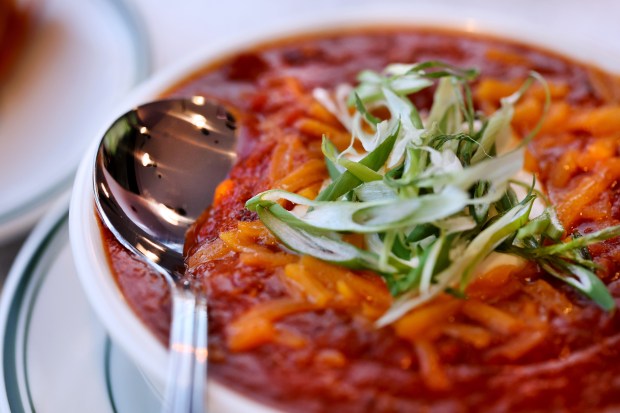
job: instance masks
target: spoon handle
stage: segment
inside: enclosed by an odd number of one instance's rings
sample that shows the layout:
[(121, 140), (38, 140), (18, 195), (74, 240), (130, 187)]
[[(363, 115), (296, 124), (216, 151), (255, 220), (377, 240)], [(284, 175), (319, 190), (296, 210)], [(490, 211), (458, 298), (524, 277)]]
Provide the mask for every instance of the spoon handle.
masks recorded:
[(207, 375), (208, 347), (208, 333), (207, 302), (206, 297), (199, 295), (195, 297), (196, 301), (195, 318), (195, 326), (194, 343), (196, 354), (193, 375), (194, 375), (192, 393), (192, 413), (206, 413), (205, 402), (205, 390)]
[(207, 350), (207, 315), (206, 298), (198, 297), (190, 290), (175, 284), (171, 290), (172, 298), (172, 323), (170, 337), (170, 352), (165, 395), (162, 407), (162, 413), (205, 413), (205, 394)]

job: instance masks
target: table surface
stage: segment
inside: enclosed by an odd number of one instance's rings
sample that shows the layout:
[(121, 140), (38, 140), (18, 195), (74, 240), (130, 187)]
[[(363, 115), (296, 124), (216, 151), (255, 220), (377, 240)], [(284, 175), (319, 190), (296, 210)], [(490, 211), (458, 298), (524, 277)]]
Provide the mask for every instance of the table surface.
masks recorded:
[[(354, 10), (362, 4), (379, 3), (375, 0), (263, 0), (259, 1), (245, 0), (229, 0), (218, 2), (210, 0), (125, 0), (133, 5), (142, 18), (149, 37), (152, 50), (152, 70), (154, 74), (199, 49), (205, 48), (210, 40), (229, 35), (237, 35), (267, 27), (275, 22), (294, 18), (300, 14), (317, 13), (346, 13)], [(620, 12), (620, 0), (592, 0), (586, 4), (581, 0), (507, 0), (502, 2), (486, 0), (467, 0), (473, 17), (482, 13), (487, 15), (515, 13), (549, 26), (549, 30), (578, 30), (592, 42), (610, 44), (620, 39), (620, 26), (616, 23)], [(4, 280), (17, 253), (27, 234), (0, 246), (0, 283)], [(380, 3), (411, 8), (432, 6), (440, 10), (446, 10), (463, 0), (384, 0)]]

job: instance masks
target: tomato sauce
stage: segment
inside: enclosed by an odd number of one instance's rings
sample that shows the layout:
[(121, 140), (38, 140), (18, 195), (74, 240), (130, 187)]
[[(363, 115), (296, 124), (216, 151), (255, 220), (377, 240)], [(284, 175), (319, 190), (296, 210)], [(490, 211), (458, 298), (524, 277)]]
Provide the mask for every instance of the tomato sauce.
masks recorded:
[[(569, 288), (548, 278), (532, 265), (506, 283), (502, 293), (486, 302), (507, 311), (517, 308), (533, 309), (533, 319), (542, 320), (541, 339), (534, 332), (524, 339), (537, 341), (525, 353), (509, 358), (494, 349), (523, 339), (516, 334), (482, 347), (447, 336), (413, 345), (389, 328), (376, 329), (370, 319), (331, 307), (295, 313), (278, 321), (277, 325), (302, 341), (267, 342), (244, 351), (233, 351), (229, 348), (227, 327), (258, 303), (285, 298), (290, 294), (276, 269), (242, 265), (236, 252), (189, 268), (186, 275), (199, 281), (209, 297), (210, 375), (230, 387), (277, 408), (292, 412), (411, 412), (415, 411), (460, 412), (492, 412), (515, 411), (531, 412), (600, 411), (620, 407), (620, 317), (606, 313)], [(478, 67), (482, 80), (489, 77), (504, 83), (525, 78), (531, 69), (540, 72), (549, 83), (569, 86), (561, 100), (572, 107), (590, 109), (611, 103), (600, 83), (601, 77), (620, 85), (618, 78), (543, 50), (498, 39), (430, 30), (390, 29), (364, 30), (287, 39), (233, 55), (195, 74), (168, 92), (167, 96), (205, 95), (227, 102), (237, 115), (241, 142), (239, 163), (229, 175), (233, 184), (222, 199), (207, 211), (187, 236), (186, 252), (189, 260), (204, 246), (215, 241), (221, 232), (231, 230), (240, 222), (256, 220), (255, 215), (244, 208), (245, 200), (267, 188), (271, 156), (279, 138), (272, 136), (266, 121), (278, 123), (281, 136), (297, 134), (305, 145), (310, 139), (300, 132), (297, 121), (308, 111), (294, 96), (296, 89), (307, 95), (316, 87), (333, 88), (341, 82), (355, 83), (355, 77), (361, 69), (380, 70), (389, 63), (442, 60), (464, 67)], [(110, 233), (103, 229), (119, 287), (136, 312), (163, 343), (167, 340), (170, 304), (166, 284), (117, 244)], [(559, 146), (552, 143), (558, 140), (552, 128), (530, 145), (531, 161), (554, 202), (561, 202), (571, 183), (553, 181), (553, 166), (570, 148), (584, 148), (593, 138), (583, 131)], [(591, 250), (603, 268), (601, 274), (618, 302), (620, 295), (618, 242), (609, 241)], [(603, 191), (611, 212), (603, 217), (583, 216), (576, 218), (569, 229), (587, 230), (617, 224), (620, 212), (616, 183)], [(435, 367), (427, 347), (443, 367), (445, 382), (429, 383), (421, 372)], [(415, 98), (419, 108), (428, 108), (432, 95), (428, 93)], [(553, 303), (539, 303), (541, 297), (561, 302), (549, 311)], [(467, 317), (457, 314), (451, 322), (464, 323)], [(297, 79), (294, 88), (287, 83), (289, 79)], [(293, 164), (304, 161), (302, 152)], [(588, 171), (577, 170), (571, 179)]]

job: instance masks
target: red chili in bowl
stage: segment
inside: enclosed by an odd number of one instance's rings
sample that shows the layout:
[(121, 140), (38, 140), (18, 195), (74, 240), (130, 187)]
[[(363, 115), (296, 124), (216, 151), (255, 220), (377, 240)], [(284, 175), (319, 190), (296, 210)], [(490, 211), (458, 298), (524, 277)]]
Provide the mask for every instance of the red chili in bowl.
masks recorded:
[[(329, 132), (336, 142), (346, 143), (347, 133), (311, 95), (316, 86), (331, 89), (343, 82), (354, 83), (356, 74), (363, 69), (380, 70), (389, 63), (440, 60), (464, 67), (476, 67), (482, 72), (473, 89), (477, 108), (488, 113), (498, 106), (500, 98), (514, 92), (531, 69), (543, 74), (550, 86), (551, 106), (540, 133), (529, 146), (525, 166), (540, 178), (566, 229), (587, 233), (620, 222), (619, 180), (620, 176), (620, 78), (547, 51), (503, 40), (434, 30), (371, 29), (288, 39), (234, 55), (202, 70), (168, 92), (167, 96), (206, 95), (228, 102), (237, 114), (241, 142), (239, 163), (217, 190), (215, 201), (187, 236), (187, 276), (197, 279), (209, 296), (210, 375), (225, 384), (267, 404), (290, 412), (509, 411), (601, 411), (620, 407), (620, 320), (615, 313), (606, 313), (532, 264), (523, 266), (504, 265), (483, 274), (469, 286), (467, 300), (444, 296), (410, 313), (392, 325), (377, 330), (373, 323), (393, 300), (380, 277), (367, 271), (353, 271), (290, 253), (279, 244), (243, 204), (256, 193), (275, 186), (313, 197), (327, 175), (320, 150), (321, 133)], [(164, 343), (168, 334), (169, 304), (166, 285), (120, 247), (104, 229), (114, 271), (121, 290), (134, 310)], [(620, 297), (620, 244), (616, 239), (593, 246), (589, 251), (601, 268), (598, 273), (615, 297)], [(512, 128), (521, 137), (531, 130), (540, 116), (545, 97), (541, 89), (534, 88), (516, 105)], [(422, 109), (430, 107), (431, 92), (416, 97), (415, 104)]]

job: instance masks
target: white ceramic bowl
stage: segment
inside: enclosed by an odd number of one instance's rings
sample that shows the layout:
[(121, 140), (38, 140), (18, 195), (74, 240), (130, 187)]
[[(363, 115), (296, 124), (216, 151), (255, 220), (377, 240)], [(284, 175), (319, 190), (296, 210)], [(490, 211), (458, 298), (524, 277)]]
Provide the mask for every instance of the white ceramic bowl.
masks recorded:
[[(137, 90), (109, 116), (84, 157), (75, 180), (70, 213), (70, 231), (72, 248), (81, 282), (93, 307), (114, 341), (127, 353), (158, 387), (163, 383), (166, 370), (167, 354), (165, 349), (133, 312), (120, 294), (109, 267), (94, 211), (92, 181), (95, 152), (99, 142), (109, 124), (131, 107), (154, 99), (161, 93), (209, 63), (266, 41), (298, 34), (345, 28), (395, 24), (417, 26), (443, 27), (477, 33), (495, 35), (551, 49), (579, 60), (591, 62), (611, 71), (620, 72), (620, 46), (602, 42), (606, 34), (593, 34), (594, 27), (580, 27), (590, 38), (569, 29), (573, 26), (570, 20), (560, 22), (542, 18), (539, 25), (531, 20), (531, 9), (506, 13), (492, 13), (482, 9), (468, 8), (456, 2), (448, 6), (428, 6), (399, 4), (395, 7), (358, 7), (345, 13), (313, 13), (256, 33), (249, 33), (240, 37), (231, 37), (220, 41), (167, 71), (156, 76)], [(210, 413), (234, 412), (273, 412), (215, 383), (209, 386)], [(580, 16), (574, 15), (577, 22)]]

